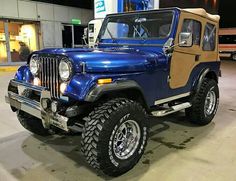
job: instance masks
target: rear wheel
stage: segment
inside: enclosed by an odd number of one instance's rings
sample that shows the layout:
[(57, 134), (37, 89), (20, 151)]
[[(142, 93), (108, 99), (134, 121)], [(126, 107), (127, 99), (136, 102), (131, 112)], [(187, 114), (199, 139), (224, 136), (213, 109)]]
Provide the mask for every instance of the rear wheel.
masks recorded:
[(199, 91), (193, 95), (192, 102), (192, 107), (187, 109), (186, 110), (186, 115), (189, 120), (194, 123), (200, 125), (206, 125), (210, 123), (214, 117), (217, 111), (219, 102), (219, 90), (218, 85), (216, 81), (211, 79), (204, 79)]
[(236, 53), (233, 53), (232, 56), (232, 58), (235, 62), (236, 60)]
[(17, 111), (17, 116), (19, 121), (24, 128), (33, 133), (41, 136), (47, 136), (51, 134), (48, 129), (46, 129), (44, 128), (41, 120), (26, 113), (22, 111)]
[(101, 106), (95, 109), (86, 119), (84, 130), (82, 136), (82, 151), (84, 154), (88, 163), (96, 169), (100, 169), (106, 174), (112, 176), (118, 176), (126, 172), (134, 167), (141, 157), (144, 151), (147, 141), (148, 136), (146, 122), (146, 113), (142, 106), (138, 103), (124, 98), (116, 98), (105, 103)]

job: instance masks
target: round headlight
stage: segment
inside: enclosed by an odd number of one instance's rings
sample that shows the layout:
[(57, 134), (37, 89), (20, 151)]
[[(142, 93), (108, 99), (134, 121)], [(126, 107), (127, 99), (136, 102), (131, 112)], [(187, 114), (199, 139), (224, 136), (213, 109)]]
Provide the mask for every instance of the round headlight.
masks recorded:
[(72, 67), (70, 62), (66, 60), (61, 60), (61, 61), (59, 65), (59, 72), (60, 76), (63, 81), (67, 81), (70, 77), (72, 72)]
[(37, 74), (39, 70), (39, 63), (36, 57), (34, 56), (32, 56), (30, 62), (30, 70), (33, 75)]

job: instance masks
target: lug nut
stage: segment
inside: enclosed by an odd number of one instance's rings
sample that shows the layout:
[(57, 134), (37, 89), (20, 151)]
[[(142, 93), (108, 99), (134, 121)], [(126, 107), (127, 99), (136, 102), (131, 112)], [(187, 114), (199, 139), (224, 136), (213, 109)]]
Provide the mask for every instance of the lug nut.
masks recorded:
[(33, 84), (36, 86), (40, 86), (41, 82), (39, 78), (35, 77), (33, 81)]

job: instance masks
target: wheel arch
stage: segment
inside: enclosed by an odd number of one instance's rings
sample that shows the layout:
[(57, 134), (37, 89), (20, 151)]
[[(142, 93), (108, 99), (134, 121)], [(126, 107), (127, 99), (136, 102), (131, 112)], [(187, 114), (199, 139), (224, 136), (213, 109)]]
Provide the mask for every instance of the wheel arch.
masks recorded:
[(200, 88), (205, 78), (212, 79), (216, 81), (218, 84), (218, 77), (216, 72), (208, 68), (203, 70), (202, 70), (195, 83), (194, 88), (195, 91), (199, 91)]
[(208, 71), (205, 76), (205, 78), (213, 79), (214, 80), (218, 83), (218, 78), (217, 74), (213, 71)]
[(148, 105), (141, 88), (135, 81), (131, 80), (123, 80), (121, 81), (117, 81), (113, 83), (100, 86), (94, 86), (85, 97), (85, 101), (90, 102), (95, 102), (109, 98), (120, 97), (125, 97), (138, 102), (147, 110), (148, 110)]

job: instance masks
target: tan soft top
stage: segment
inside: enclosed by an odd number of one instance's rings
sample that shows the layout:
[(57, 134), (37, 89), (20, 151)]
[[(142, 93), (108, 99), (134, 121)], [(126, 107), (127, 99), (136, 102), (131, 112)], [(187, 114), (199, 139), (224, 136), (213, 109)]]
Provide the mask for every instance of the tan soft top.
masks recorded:
[(205, 9), (201, 8), (193, 8), (191, 9), (182, 9), (182, 11), (190, 12), (191, 13), (202, 16), (216, 22), (219, 22), (220, 18), (220, 16), (218, 15), (214, 15), (207, 13)]

